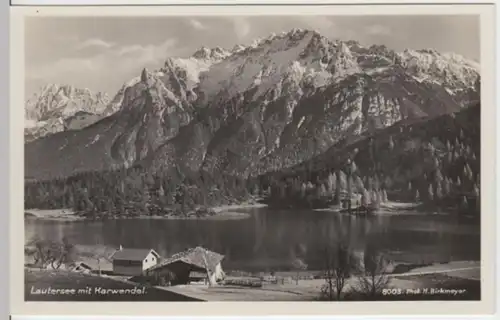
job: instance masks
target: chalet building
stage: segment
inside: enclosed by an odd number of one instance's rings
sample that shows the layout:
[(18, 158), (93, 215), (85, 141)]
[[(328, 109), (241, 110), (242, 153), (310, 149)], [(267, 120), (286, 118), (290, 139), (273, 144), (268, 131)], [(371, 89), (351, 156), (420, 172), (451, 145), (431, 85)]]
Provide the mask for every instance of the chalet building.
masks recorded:
[[(162, 283), (168, 282), (172, 285), (181, 284), (187, 284), (193, 281), (206, 281), (214, 284), (223, 279), (225, 275), (221, 265), (224, 256), (201, 247), (196, 247), (176, 254), (169, 258), (164, 260), (160, 263), (146, 271), (146, 275), (155, 277)], [(162, 278), (168, 278), (167, 281), (161, 281)]]
[(121, 247), (115, 252), (111, 258), (112, 259), (113, 271), (114, 274), (127, 275), (134, 276), (141, 275), (148, 269), (154, 266), (159, 262), (160, 258), (159, 254), (152, 249), (132, 249), (128, 248), (126, 249)]

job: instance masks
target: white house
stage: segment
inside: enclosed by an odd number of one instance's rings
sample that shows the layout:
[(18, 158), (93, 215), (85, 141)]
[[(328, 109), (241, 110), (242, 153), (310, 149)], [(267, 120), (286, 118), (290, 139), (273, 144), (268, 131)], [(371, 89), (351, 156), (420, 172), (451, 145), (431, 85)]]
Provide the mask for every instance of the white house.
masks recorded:
[(113, 265), (113, 274), (127, 275), (134, 276), (143, 274), (144, 271), (154, 266), (159, 262), (160, 258), (159, 254), (152, 249), (125, 249), (120, 246), (120, 249), (115, 252), (112, 257)]

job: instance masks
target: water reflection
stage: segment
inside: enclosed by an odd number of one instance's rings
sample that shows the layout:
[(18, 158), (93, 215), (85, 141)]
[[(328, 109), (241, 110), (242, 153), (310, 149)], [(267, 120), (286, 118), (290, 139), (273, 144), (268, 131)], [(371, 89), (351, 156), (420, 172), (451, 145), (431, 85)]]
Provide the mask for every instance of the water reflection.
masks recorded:
[(85, 222), (69, 223), (27, 220), (25, 229), (27, 239), (35, 235), (51, 239), (60, 239), (64, 236), (69, 237), (74, 243), (88, 245), (102, 244), (116, 247), (120, 246), (142, 248), (150, 247), (155, 249), (164, 257), (191, 247), (201, 245), (226, 255), (224, 267), (245, 270), (274, 270), (290, 268), (290, 261), (299, 254), (310, 269), (320, 268), (322, 252), (325, 244), (332, 244), (340, 240), (347, 241), (354, 250), (361, 252), (367, 242), (376, 242), (381, 247), (392, 254), (393, 259), (410, 262), (460, 260), (478, 260), (480, 248), (478, 226), (468, 224), (450, 217), (408, 215), (402, 216), (378, 216), (369, 218), (355, 217), (322, 212), (302, 211), (274, 211), (267, 209), (252, 209), (250, 218), (241, 220), (216, 221), (198, 220), (113, 220), (101, 222)]

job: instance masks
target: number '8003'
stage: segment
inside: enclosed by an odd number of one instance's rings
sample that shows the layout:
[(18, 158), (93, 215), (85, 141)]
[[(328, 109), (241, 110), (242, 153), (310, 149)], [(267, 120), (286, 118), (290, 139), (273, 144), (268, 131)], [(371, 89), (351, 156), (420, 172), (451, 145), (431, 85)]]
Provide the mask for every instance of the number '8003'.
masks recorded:
[(400, 289), (395, 288), (391, 288), (389, 289), (383, 289), (382, 292), (383, 295), (398, 295), (402, 294), (402, 290)]

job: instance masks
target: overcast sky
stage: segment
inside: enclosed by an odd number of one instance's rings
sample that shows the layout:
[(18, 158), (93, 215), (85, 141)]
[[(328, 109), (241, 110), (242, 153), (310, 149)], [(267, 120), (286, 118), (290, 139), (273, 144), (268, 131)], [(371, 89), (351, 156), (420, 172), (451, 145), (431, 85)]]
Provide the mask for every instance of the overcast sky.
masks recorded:
[(384, 44), (394, 50), (432, 48), (445, 52), (454, 52), (479, 62), (479, 19), (475, 16), (437, 16), (356, 16), (234, 17), (127, 17), (107, 18), (103, 17), (61, 18), (45, 17), (27, 18), (25, 31), (26, 77), (26, 95), (30, 96), (46, 83), (68, 84), (97, 91), (103, 91), (113, 96), (123, 83), (140, 74), (143, 67), (153, 69), (161, 67), (167, 56), (189, 56), (201, 46), (231, 48), (236, 44), (250, 44), (253, 39), (296, 28), (316, 29), (330, 39), (357, 40), (363, 45)]

